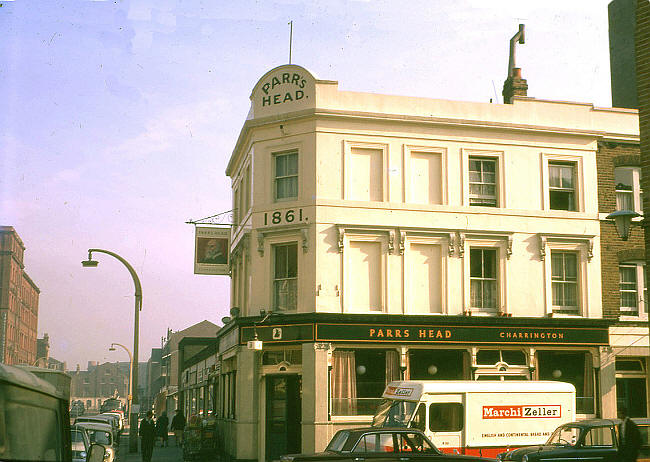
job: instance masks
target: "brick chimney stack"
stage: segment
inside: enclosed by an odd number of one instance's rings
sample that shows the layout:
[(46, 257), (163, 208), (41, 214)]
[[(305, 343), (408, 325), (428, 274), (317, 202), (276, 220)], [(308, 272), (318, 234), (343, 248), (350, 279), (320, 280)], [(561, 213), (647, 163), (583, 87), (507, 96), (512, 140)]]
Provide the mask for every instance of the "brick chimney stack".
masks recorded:
[(521, 68), (512, 68), (512, 75), (508, 77), (504, 83), (502, 94), (504, 99), (504, 103), (508, 104), (512, 104), (512, 98), (515, 96), (527, 96), (527, 90), (528, 88), (527, 81), (521, 77)]

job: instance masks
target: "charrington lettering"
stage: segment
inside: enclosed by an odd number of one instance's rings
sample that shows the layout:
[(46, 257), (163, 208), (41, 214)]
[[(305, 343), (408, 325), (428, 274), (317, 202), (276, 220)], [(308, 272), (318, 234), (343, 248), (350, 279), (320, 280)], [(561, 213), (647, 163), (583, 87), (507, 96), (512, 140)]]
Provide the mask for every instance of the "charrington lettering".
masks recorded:
[[(269, 106), (282, 103), (299, 100), (305, 97), (303, 90), (307, 81), (298, 73), (290, 73), (286, 72), (272, 77), (270, 81), (265, 82), (262, 86), (262, 91), (266, 96), (262, 96), (262, 106)], [(284, 91), (277, 93), (273, 92), (276, 86), (280, 86), (281, 85), (293, 85), (299, 89), (288, 91)]]
[(527, 331), (513, 331), (501, 331), (498, 336), (502, 339), (529, 340), (564, 340), (564, 332), (549, 332)]

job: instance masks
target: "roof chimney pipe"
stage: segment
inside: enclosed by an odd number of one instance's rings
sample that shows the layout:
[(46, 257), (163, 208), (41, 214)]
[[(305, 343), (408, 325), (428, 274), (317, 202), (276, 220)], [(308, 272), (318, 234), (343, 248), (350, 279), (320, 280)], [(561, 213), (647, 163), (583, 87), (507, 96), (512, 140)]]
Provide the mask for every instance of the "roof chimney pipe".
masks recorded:
[(519, 31), (510, 39), (510, 47), (508, 71), (508, 77), (504, 83), (503, 92), (504, 103), (511, 104), (513, 96), (527, 96), (527, 92), (528, 86), (526, 80), (521, 77), (521, 68), (516, 67), (516, 43), (523, 44), (525, 43), (525, 24), (519, 24)]

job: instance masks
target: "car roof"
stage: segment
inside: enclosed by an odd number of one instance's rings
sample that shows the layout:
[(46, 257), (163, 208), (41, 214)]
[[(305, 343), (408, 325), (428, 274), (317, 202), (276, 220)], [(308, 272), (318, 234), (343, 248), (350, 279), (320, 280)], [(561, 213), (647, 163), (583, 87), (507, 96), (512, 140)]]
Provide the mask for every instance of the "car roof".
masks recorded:
[(83, 421), (84, 422), (79, 422), (75, 424), (75, 426), (79, 426), (90, 429), (96, 430), (100, 430), (112, 432), (112, 427), (110, 424), (106, 423), (97, 422)]
[(581, 427), (585, 428), (589, 427), (608, 426), (614, 424), (618, 425), (621, 421), (618, 419), (587, 419), (579, 421), (573, 421), (562, 425), (567, 425)]

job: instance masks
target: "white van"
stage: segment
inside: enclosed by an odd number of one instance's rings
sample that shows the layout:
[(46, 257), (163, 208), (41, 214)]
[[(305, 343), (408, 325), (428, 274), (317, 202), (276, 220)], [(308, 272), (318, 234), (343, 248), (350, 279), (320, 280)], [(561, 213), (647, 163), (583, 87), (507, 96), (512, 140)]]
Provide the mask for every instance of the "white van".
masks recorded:
[(497, 453), (524, 446), (544, 443), (555, 428), (564, 423), (573, 421), (575, 416), (575, 389), (572, 384), (550, 381), (397, 381), (388, 383), (373, 420), (373, 426), (390, 427), (413, 427), (424, 431), (442, 452), (495, 457)]

